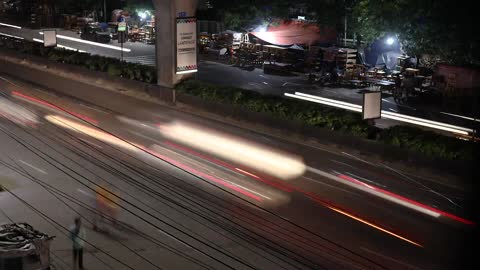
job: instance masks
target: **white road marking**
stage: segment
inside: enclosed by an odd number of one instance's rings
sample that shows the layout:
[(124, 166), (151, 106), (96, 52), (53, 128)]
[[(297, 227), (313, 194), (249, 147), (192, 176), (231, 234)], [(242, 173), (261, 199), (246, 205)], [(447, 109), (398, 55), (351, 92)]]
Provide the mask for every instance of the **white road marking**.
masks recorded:
[(5, 81), (17, 87), (22, 87), (5, 78), (1, 76), (0, 75), (0, 79)]
[(380, 186), (384, 188), (386, 188), (386, 186), (384, 185), (382, 185), (378, 183), (365, 178), (354, 174), (349, 172), (346, 172), (346, 174), (354, 178), (361, 179), (365, 181), (376, 185), (376, 186)]
[(425, 214), (433, 217), (438, 218), (442, 215), (437, 212), (423, 207), (422, 207), (400, 198), (394, 197), (377, 190), (371, 186), (365, 183), (363, 185), (347, 181), (337, 176), (308, 166), (309, 171), (325, 177), (332, 180), (354, 188), (384, 199), (411, 209)]
[(332, 188), (340, 190), (351, 194), (356, 195), (355, 193), (339, 187), (325, 183), (325, 182), (313, 179), (309, 177), (304, 176), (302, 177), (310, 181), (321, 184), (327, 186), (331, 187)]
[(480, 122), (480, 119), (476, 119), (471, 117), (468, 117), (460, 115), (453, 114), (444, 112), (440, 112), (440, 113), (448, 115), (457, 117), (470, 120), (478, 122)]
[(155, 142), (159, 142), (158, 140), (148, 136), (142, 134), (134, 131), (127, 131), (137, 136), (142, 137), (146, 139), (148, 139)]
[(403, 262), (390, 257), (373, 251), (364, 247), (361, 247), (361, 249), (367, 252), (383, 258), (408, 267), (412, 269), (421, 270), (423, 269), (417, 267)]
[(44, 94), (52, 96), (58, 98), (58, 96), (51, 92), (37, 88), (34, 88), (35, 91), (38, 91), (44, 93)]
[(445, 199), (455, 206), (462, 208), (463, 207), (459, 205), (453, 201), (453, 200), (446, 196), (440, 193), (429, 187), (418, 181), (417, 181), (403, 173), (388, 166), (383, 164), (384, 167), (396, 173), (404, 178), (421, 186), (425, 188), (425, 190), (435, 194)]
[(34, 166), (35, 165), (32, 165), (29, 163), (22, 160), (20, 160), (18, 161), (29, 167), (41, 173), (46, 174), (48, 173), (43, 170)]
[(369, 162), (359, 158), (353, 155), (349, 154), (345, 152), (340, 152), (343, 154), (353, 158), (357, 160), (373, 166), (375, 167), (377, 166)]
[(80, 138), (80, 140), (84, 141), (84, 142), (99, 148), (103, 149), (103, 147), (88, 140)]
[(357, 168), (353, 166), (346, 163), (341, 162), (336, 160), (331, 159), (329, 160), (335, 163), (350, 167), (351, 168), (357, 169)]
[(81, 189), (77, 189), (77, 191), (89, 197), (94, 198), (96, 197), (90, 193), (87, 192)]
[(252, 190), (240, 185), (233, 182), (229, 181), (217, 176), (217, 178), (221, 179), (222, 180), (238, 187), (248, 191), (262, 197), (267, 199), (270, 200), (271, 200), (271, 198), (262, 194)]
[(259, 177), (253, 174), (243, 170), (239, 168), (235, 168), (235, 170), (237, 170), (252, 177), (259, 179)]
[(93, 106), (91, 107), (82, 103), (79, 103), (79, 105), (87, 108), (90, 109), (100, 112), (104, 113), (108, 113), (106, 111), (93, 107)]
[(389, 110), (393, 111), (398, 113), (398, 111), (392, 108), (389, 108)]
[(395, 104), (397, 103), (390, 101), (386, 99), (382, 99), (382, 101), (384, 101), (388, 103)]
[(394, 105), (407, 108), (415, 110), (417, 109), (409, 106), (408, 106), (400, 104), (390, 101), (386, 99), (381, 99), (384, 101), (388, 103), (394, 104)]

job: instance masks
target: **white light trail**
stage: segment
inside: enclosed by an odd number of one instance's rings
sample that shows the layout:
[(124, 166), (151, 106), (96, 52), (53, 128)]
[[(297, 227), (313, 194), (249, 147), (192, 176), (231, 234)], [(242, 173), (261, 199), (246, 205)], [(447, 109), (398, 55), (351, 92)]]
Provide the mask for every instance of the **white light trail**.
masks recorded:
[(423, 122), (400, 117), (401, 116), (389, 115), (383, 112), (382, 110), (382, 118), (385, 118), (399, 121), (414, 124), (432, 128), (451, 132), (466, 135), (470, 134), (469, 133), (465, 131), (451, 128), (438, 125), (431, 124)]
[(306, 167), (301, 158), (291, 154), (277, 151), (271, 148), (219, 132), (199, 126), (192, 125), (178, 121), (159, 126), (160, 131), (164, 137), (181, 144), (226, 160), (228, 160), (244, 166), (276, 177), (285, 180), (293, 179), (302, 175), (305, 171)]
[[(382, 110), (382, 118), (390, 119), (394, 120), (413, 124), (427, 127), (435, 129), (442, 130), (454, 133), (467, 135), (474, 130), (467, 128), (429, 120), (416, 117), (400, 114)], [(352, 111), (358, 112), (362, 112), (362, 106), (355, 104), (311, 95), (298, 92), (294, 94), (284, 93), (285, 97), (286, 96), (318, 103), (336, 107), (341, 108)]]
[[(85, 52), (86, 51), (76, 49), (71, 47), (66, 46), (59, 44), (57, 44), (57, 47), (67, 49), (65, 50), (69, 50), (81, 52)], [(32, 38), (34, 39), (32, 40), (40, 43), (44, 43), (44, 41), (36, 38)]]
[(87, 51), (85, 51), (74, 48), (58, 44), (57, 43), (57, 47), (67, 49), (65, 50), (69, 50), (81, 52), (83, 53)]
[(0, 23), (0, 25), (4, 26), (18, 29), (22, 29), (22, 27), (14, 25), (2, 23)]
[(307, 94), (299, 92), (295, 92), (295, 95), (299, 96), (303, 96), (307, 97), (324, 101), (332, 103), (341, 104), (339, 105), (349, 106), (353, 108), (357, 108), (362, 109), (362, 106), (360, 105), (355, 104), (341, 101), (332, 99), (326, 98), (321, 97)]
[[(117, 50), (127, 52), (131, 52), (131, 49), (127, 48), (124, 48), (116, 46), (105, 44), (99, 43), (81, 39), (57, 34), (56, 37), (60, 39), (63, 39), (87, 44), (96, 46), (101, 47)], [(43, 32), (39, 32), (40, 35), (43, 35)]]
[(323, 171), (308, 166), (308, 170), (314, 173), (322, 176), (337, 182), (348, 186), (365, 192), (383, 199), (397, 204), (411, 209), (427, 215), (431, 216), (435, 218), (440, 218), (441, 214), (426, 208), (416, 205), (412, 203), (389, 195), (376, 190), (376, 189), (371, 186), (367, 184), (360, 185), (347, 181), (346, 181), (339, 177)]
[(183, 71), (176, 72), (176, 74), (184, 74), (198, 72), (198, 71), (196, 68), (195, 70), (191, 70)]
[(457, 117), (473, 121), (480, 122), (480, 119), (476, 119), (474, 118), (465, 116), (453, 114), (444, 112), (440, 112), (440, 113), (448, 115)]
[(360, 109), (350, 106), (343, 105), (331, 102), (324, 101), (302, 96), (298, 96), (293, 94), (285, 93), (285, 96), (291, 97), (304, 100), (310, 101), (327, 105), (335, 107), (341, 108), (352, 111), (360, 112), (362, 111), (360, 107)]
[(0, 33), (0, 35), (14, 38), (23, 40), (25, 38), (22, 37), (11, 35), (3, 33)]

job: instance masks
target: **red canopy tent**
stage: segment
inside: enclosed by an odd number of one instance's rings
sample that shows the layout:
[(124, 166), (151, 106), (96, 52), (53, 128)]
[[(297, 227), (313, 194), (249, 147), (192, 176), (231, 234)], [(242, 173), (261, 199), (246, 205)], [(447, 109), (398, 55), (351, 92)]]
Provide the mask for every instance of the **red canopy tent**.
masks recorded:
[(266, 31), (262, 32), (249, 32), (254, 36), (268, 43), (281, 46), (290, 46), (294, 44), (307, 45), (312, 45), (318, 43), (328, 43), (336, 40), (337, 34), (335, 28), (327, 26), (321, 26), (316, 24), (299, 21), (281, 21), (278, 23), (272, 24), (267, 27)]

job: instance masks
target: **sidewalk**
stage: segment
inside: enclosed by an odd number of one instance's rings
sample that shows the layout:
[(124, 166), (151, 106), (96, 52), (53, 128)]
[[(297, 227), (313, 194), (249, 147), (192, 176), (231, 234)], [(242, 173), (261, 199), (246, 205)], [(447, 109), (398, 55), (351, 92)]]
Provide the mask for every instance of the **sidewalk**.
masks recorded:
[[(15, 184), (7, 184), (9, 191), (18, 196), (52, 219), (53, 221), (47, 220), (6, 191), (0, 191), (0, 215), (0, 224), (15, 222), (26, 222), (32, 225), (39, 231), (55, 237), (50, 246), (51, 256), (51, 263), (58, 269), (73, 269), (72, 264), (72, 242), (68, 237), (68, 233), (58, 225), (68, 228), (73, 224), (73, 219), (79, 215), (32, 181), (13, 173), (4, 167), (0, 165), (0, 185), (14, 180)], [(186, 263), (170, 253), (138, 235), (135, 230), (128, 230), (119, 231), (108, 226), (110, 233), (94, 231), (88, 220), (93, 220), (94, 214), (72, 202), (60, 197), (77, 212), (88, 219), (81, 218), (86, 232), (86, 241), (84, 249), (84, 267), (88, 270), (102, 270), (110, 268), (122, 270), (130, 268), (117, 261), (117, 259), (130, 265), (143, 266), (135, 269), (156, 269), (154, 267), (134, 254), (131, 250), (135, 251), (158, 265), (178, 265), (178, 269), (192, 269), (196, 267), (190, 263)], [(51, 178), (43, 177), (37, 177), (43, 181), (53, 185), (90, 206), (94, 208), (94, 203), (86, 196), (80, 196), (75, 192), (76, 186), (67, 186), (60, 184), (66, 180), (59, 178), (54, 180), (53, 169), (48, 171)], [(122, 212), (119, 219), (132, 228), (133, 217)], [(144, 227), (142, 231), (155, 235), (155, 230)], [(10, 175), (10, 179), (6, 179), (5, 175)], [(114, 258), (107, 255), (105, 253), (111, 254)], [(188, 250), (183, 250), (188, 254)]]

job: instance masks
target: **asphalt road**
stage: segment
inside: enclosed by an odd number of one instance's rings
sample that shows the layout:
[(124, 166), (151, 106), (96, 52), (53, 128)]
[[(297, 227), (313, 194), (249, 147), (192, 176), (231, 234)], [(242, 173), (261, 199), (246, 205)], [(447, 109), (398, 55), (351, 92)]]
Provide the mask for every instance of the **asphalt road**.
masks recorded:
[[(465, 263), (466, 243), (473, 238), (474, 225), (468, 223), (477, 214), (469, 209), (474, 194), (438, 183), (433, 179), (412, 175), (344, 153), (311, 147), (306, 144), (289, 142), (138, 101), (131, 100), (131, 108), (141, 108), (141, 113), (125, 115), (49, 93), (28, 84), (1, 77), (0, 151), (1, 155), (0, 184), (66, 228), (79, 213), (90, 221), (96, 216), (85, 207), (94, 207), (94, 185), (109, 182), (109, 189), (119, 194), (121, 231), (112, 228), (111, 236), (88, 229), (87, 239), (98, 248), (134, 269), (199, 269), (207, 266), (217, 269), (456, 269)], [(181, 140), (189, 135), (184, 130), (170, 138), (161, 129), (176, 121), (195, 127), (192, 133), (200, 145), (217, 144), (220, 150), (224, 141), (245, 143), (243, 149), (264, 150), (285, 157), (300, 157), (307, 169), (300, 176), (285, 180), (274, 177), (270, 167), (288, 171), (294, 168), (282, 168), (283, 162), (275, 159), (248, 165), (246, 160), (225, 157), (229, 151), (215, 154), (195, 148)], [(0, 223), (7, 222), (7, 217), (17, 221), (26, 221), (43, 231), (57, 236), (52, 246), (58, 265), (70, 263), (69, 243), (65, 236), (5, 191), (0, 193)], [(86, 258), (88, 269), (105, 269), (97, 256), (115, 269), (129, 269), (102, 252), (89, 246)], [(65, 197), (56, 198), (32, 180), (54, 189)], [(159, 242), (169, 245), (175, 252), (160, 247)], [(212, 142), (203, 137), (212, 134), (216, 136)], [(250, 154), (246, 150), (235, 153)]]

